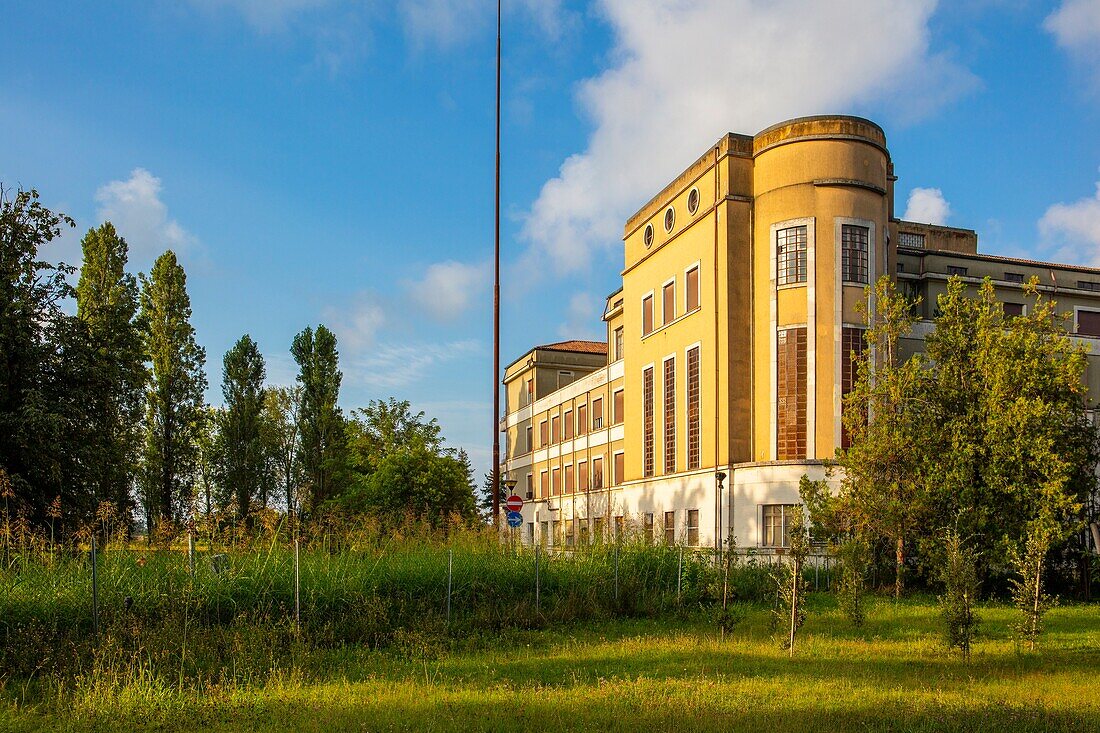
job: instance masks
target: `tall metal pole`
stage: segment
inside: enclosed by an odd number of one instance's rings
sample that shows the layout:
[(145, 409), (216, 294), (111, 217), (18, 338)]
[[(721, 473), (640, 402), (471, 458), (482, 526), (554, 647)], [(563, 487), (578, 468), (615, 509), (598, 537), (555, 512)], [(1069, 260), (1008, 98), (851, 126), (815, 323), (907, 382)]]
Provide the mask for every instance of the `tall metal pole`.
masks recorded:
[(496, 72), (496, 142), (495, 173), (495, 254), (494, 287), (494, 358), (492, 383), (493, 395), (493, 443), (492, 502), (494, 527), (499, 527), (500, 463), (500, 445), (499, 428), (500, 406), (500, 245), (500, 147), (501, 125), (501, 0), (498, 0), (497, 15)]

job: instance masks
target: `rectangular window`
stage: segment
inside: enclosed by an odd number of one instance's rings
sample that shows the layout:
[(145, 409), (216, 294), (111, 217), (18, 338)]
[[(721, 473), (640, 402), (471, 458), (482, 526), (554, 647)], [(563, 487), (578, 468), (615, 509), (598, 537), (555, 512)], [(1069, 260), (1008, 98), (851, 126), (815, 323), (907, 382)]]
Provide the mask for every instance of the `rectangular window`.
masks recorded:
[(1077, 320), (1076, 334), (1082, 335), (1100, 337), (1100, 311), (1094, 311), (1080, 310), (1076, 312)]
[(700, 306), (699, 283), (699, 269), (696, 265), (686, 273), (686, 298), (685, 303), (686, 311), (689, 312)]
[(602, 489), (604, 485), (603, 478), (603, 466), (604, 460), (602, 456), (592, 458), (592, 485), (594, 489)]
[(616, 540), (620, 540), (623, 536), (625, 522), (623, 515), (618, 515), (614, 517), (614, 535)]
[(947, 268), (947, 274), (950, 276), (958, 276), (962, 277), (967, 275), (968, 269), (967, 267), (948, 265)]
[(663, 286), (662, 292), (663, 304), (662, 306), (663, 324), (669, 324), (675, 317), (675, 283), (671, 282)]
[(624, 358), (623, 345), (623, 328), (619, 327), (614, 330), (614, 360), (620, 360)]
[(548, 542), (549, 533), (548, 532), (548, 523), (545, 521), (540, 522), (539, 531), (540, 534), (539, 539), (540, 544), (544, 547), (546, 547)]
[(807, 364), (806, 359), (807, 340), (805, 327), (782, 329), (777, 333), (777, 460), (801, 459), (806, 457)]
[(592, 429), (601, 429), (603, 426), (603, 412), (602, 397), (593, 400), (592, 405)]
[(563, 420), (564, 424), (564, 437), (567, 441), (573, 438), (574, 434), (573, 410), (565, 411)]
[(842, 270), (844, 282), (868, 283), (869, 237), (869, 227), (845, 224), (841, 226), (842, 250)]
[(700, 369), (699, 346), (687, 350), (687, 466), (688, 470), (699, 469), (701, 462)]
[(690, 546), (698, 546), (699, 542), (699, 510), (690, 508), (687, 512), (686, 539), (686, 544)]
[(898, 244), (903, 247), (918, 248), (923, 248), (925, 241), (925, 235), (923, 234), (907, 232), (899, 232)]
[(666, 511), (664, 514), (664, 524), (663, 528), (664, 534), (664, 541), (666, 545), (674, 545), (676, 541), (675, 511)]
[(1024, 275), (1021, 273), (1005, 272), (1005, 281), (1012, 283), (1017, 283), (1021, 284), (1024, 283)]
[(558, 371), (557, 387), (559, 389), (572, 383), (574, 375), (573, 371)]
[(540, 423), (540, 447), (546, 447), (549, 443), (548, 421), (543, 419)]
[(1005, 317), (1016, 317), (1024, 315), (1024, 304), (1018, 303), (1006, 302), (1002, 304)]
[(897, 273), (901, 273), (905, 272), (905, 264), (902, 262), (897, 262), (896, 269)]
[(604, 529), (604, 517), (594, 517), (593, 537), (593, 541), (598, 542), (602, 542), (605, 540)]
[(777, 505), (762, 505), (762, 513), (761, 544), (765, 547), (771, 547), (784, 548), (789, 546), (788, 527), (792, 512), (797, 510), (796, 505), (786, 504), (788, 505), (775, 504)]
[(1078, 281), (1077, 284), (1078, 289), (1090, 291), (1100, 291), (1100, 282), (1084, 281)]
[(548, 471), (544, 470), (540, 472), (540, 490), (539, 497), (542, 498), (549, 496), (549, 476)]
[(561, 494), (561, 468), (552, 468), (552, 496), (558, 496)]
[(613, 397), (613, 424), (621, 424), (624, 419), (624, 390), (621, 389), (614, 392)]
[(534, 499), (534, 489), (533, 474), (529, 473), (526, 474), (525, 485), (526, 490), (525, 497), (528, 499)]
[(571, 548), (574, 544), (574, 534), (576, 519), (572, 520), (565, 520), (565, 545)]
[(561, 441), (561, 419), (560, 415), (554, 415), (551, 419), (551, 429), (552, 441), (556, 444)]
[(528, 425), (525, 430), (526, 443), (527, 451), (530, 452), (534, 450), (533, 441), (533, 430), (532, 426)]
[(650, 294), (643, 298), (642, 305), (642, 335), (645, 336), (652, 332), (653, 326), (653, 298)]
[(654, 514), (650, 512), (651, 513), (645, 513), (643, 519), (643, 523), (644, 537), (647, 544), (652, 544), (654, 541)]
[(654, 376), (652, 367), (648, 367), (643, 372), (643, 475), (648, 478), (653, 476), (655, 459), (654, 452), (655, 447), (654, 424)]
[(624, 468), (625, 460), (623, 451), (615, 454), (613, 458), (614, 464), (614, 485), (620, 485), (624, 483)]
[(587, 519), (580, 519), (575, 521), (577, 521), (579, 528), (579, 542), (581, 546), (585, 546), (589, 544), (589, 523)]
[[(841, 371), (842, 385), (842, 398), (850, 393), (854, 387), (858, 373), (859, 360), (862, 355), (865, 341), (865, 330), (861, 328), (843, 327), (842, 332), (842, 367)], [(842, 448), (851, 448), (851, 437), (842, 419)]]
[(664, 360), (664, 469), (666, 474), (676, 473), (676, 425), (675, 421), (676, 409), (675, 376), (675, 358)]
[(564, 477), (565, 485), (565, 494), (571, 494), (574, 490), (574, 468), (571, 464), (565, 466), (564, 470), (565, 478)]
[(798, 283), (803, 283), (807, 281), (807, 227), (804, 225), (777, 230), (777, 285), (783, 285)]
[(576, 482), (578, 492), (582, 492), (587, 491), (589, 487), (588, 472), (588, 465), (586, 461), (582, 461), (577, 464)]
[(526, 404), (531, 404), (534, 400), (534, 379), (527, 379), (525, 392), (526, 396)]
[(577, 435), (585, 435), (588, 431), (588, 408), (587, 404), (582, 404), (577, 406)]

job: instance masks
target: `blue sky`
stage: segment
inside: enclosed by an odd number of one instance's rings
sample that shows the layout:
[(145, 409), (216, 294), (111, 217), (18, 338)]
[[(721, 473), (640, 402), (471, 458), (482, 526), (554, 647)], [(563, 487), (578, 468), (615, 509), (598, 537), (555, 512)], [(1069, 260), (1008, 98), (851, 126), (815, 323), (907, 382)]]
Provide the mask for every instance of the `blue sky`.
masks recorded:
[[(291, 382), (290, 340), (303, 326), (325, 322), (340, 336), (346, 408), (395, 395), (439, 418), (451, 443), (466, 447), (482, 470), (489, 461), (493, 122), (493, 3), (487, 0), (99, 0), (93, 4), (40, 0), (6, 14), (0, 37), (6, 58), (0, 87), (0, 183), (37, 188), (48, 205), (73, 215), (79, 228), (43, 255), (77, 263), (79, 234), (109, 217), (131, 243), (134, 270), (144, 270), (165, 247), (176, 248), (188, 270), (197, 334), (207, 351), (211, 401), (220, 402), (221, 356), (242, 333), (252, 334), (266, 354), (271, 382)], [(653, 0), (505, 0), (503, 223), (505, 278), (502, 358), (506, 364), (534, 343), (599, 335), (602, 297), (618, 286), (622, 221), (725, 131), (751, 133), (790, 116), (835, 112), (865, 115), (884, 125), (899, 177), (897, 212), (978, 230), (982, 252), (1100, 264), (1100, 0), (936, 2), (888, 0)]]

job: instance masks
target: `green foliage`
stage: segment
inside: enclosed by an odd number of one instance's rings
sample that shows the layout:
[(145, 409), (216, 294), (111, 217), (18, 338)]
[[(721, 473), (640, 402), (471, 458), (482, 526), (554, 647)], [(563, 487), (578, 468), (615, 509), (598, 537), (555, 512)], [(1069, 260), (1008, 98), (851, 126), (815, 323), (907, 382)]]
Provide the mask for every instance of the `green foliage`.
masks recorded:
[(1011, 581), (1013, 603), (1022, 616), (1014, 626), (1014, 632), (1019, 643), (1027, 645), (1034, 652), (1043, 629), (1043, 616), (1056, 601), (1045, 593), (1043, 574), (1045, 560), (1059, 534), (1059, 527), (1048, 517), (1040, 517), (1029, 524), (1023, 548), (1011, 544), (1008, 549), (1009, 560), (1017, 575)]
[(387, 454), (371, 474), (360, 478), (343, 502), (354, 510), (365, 510), (398, 523), (408, 517), (426, 521), (433, 527), (439, 527), (452, 517), (471, 522), (477, 515), (466, 466), (454, 456), (435, 454), (422, 445)]
[(326, 502), (337, 497), (345, 488), (347, 463), (347, 438), (346, 421), (338, 402), (342, 374), (339, 370), (336, 336), (322, 324), (314, 331), (309, 326), (294, 337), (291, 352), (299, 368), (298, 382), (303, 390), (298, 414), (298, 461), (303, 473), (306, 496), (298, 498), (311, 510), (316, 511)]
[(302, 478), (298, 458), (299, 435), (298, 430), (298, 416), (301, 404), (303, 390), (300, 384), (290, 388), (280, 387), (269, 388), (265, 391), (263, 420), (264, 442), (273, 473), (278, 479), (283, 495), (283, 506), (289, 514), (297, 511), (297, 488)]
[(94, 504), (108, 500), (128, 522), (133, 510), (132, 489), (141, 442), (140, 424), (143, 411), (144, 388), (147, 377), (141, 333), (137, 322), (138, 288), (136, 278), (125, 271), (128, 258), (128, 245), (108, 221), (98, 228), (89, 230), (82, 240), (83, 264), (75, 292), (78, 318), (86, 329), (88, 375), (82, 398), (90, 419), (83, 441), (89, 456), (88, 470)]
[(856, 538), (850, 538), (840, 544), (836, 553), (841, 566), (841, 573), (836, 588), (838, 605), (845, 616), (855, 627), (862, 627), (865, 621), (866, 591), (866, 574), (870, 559), (870, 550), (865, 542)]
[(265, 363), (256, 343), (246, 333), (224, 356), (222, 392), (225, 400), (225, 407), (219, 418), (219, 440), (224, 486), (231, 492), (238, 519), (242, 521), (249, 520), (255, 503), (261, 508), (268, 505), (266, 493), (268, 458), (265, 448), (262, 423), (264, 400)]
[(956, 530), (950, 530), (944, 538), (943, 565), (939, 573), (945, 591), (939, 598), (941, 617), (943, 621), (945, 639), (949, 647), (959, 650), (964, 659), (969, 659), (972, 644), (980, 620), (974, 613), (974, 607), (979, 597), (980, 585), (977, 574), (977, 560), (973, 551), (961, 538)]
[(205, 352), (196, 342), (194, 330), (190, 323), (191, 307), (186, 287), (186, 274), (170, 249), (157, 258), (148, 277), (142, 276), (140, 303), (146, 353), (152, 364), (152, 378), (146, 393), (145, 449), (140, 484), (147, 520), (150, 528), (162, 522), (169, 523), (183, 519), (190, 509), (198, 452), (197, 444), (204, 415), (204, 392), (207, 382), (204, 370)]
[(409, 401), (392, 398), (385, 400), (371, 400), (366, 407), (354, 411), (349, 430), (349, 446), (352, 456), (352, 465), (361, 473), (368, 474), (376, 470), (384, 458), (400, 450), (422, 450), (432, 453), (442, 453), (444, 440), (438, 422), (435, 418), (427, 419), (423, 411), (413, 414)]
[(778, 596), (778, 602), (774, 611), (776, 628), (785, 629), (782, 645), (793, 657), (797, 630), (804, 624), (806, 618), (805, 599), (808, 585), (803, 572), (810, 548), (809, 534), (806, 525), (804, 507), (796, 504), (790, 515), (788, 527), (788, 536), (789, 546), (784, 556), (784, 561), (776, 565), (774, 577)]

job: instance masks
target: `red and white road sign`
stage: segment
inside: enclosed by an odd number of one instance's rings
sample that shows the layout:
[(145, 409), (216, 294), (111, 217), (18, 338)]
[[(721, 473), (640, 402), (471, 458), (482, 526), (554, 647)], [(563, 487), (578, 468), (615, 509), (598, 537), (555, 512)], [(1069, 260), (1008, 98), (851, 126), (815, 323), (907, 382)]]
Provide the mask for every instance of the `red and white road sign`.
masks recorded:
[(524, 502), (520, 496), (513, 494), (506, 499), (506, 509), (509, 511), (515, 511), (517, 512), (521, 510)]

